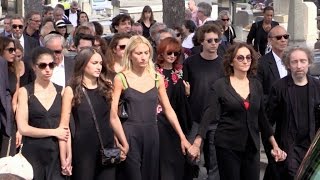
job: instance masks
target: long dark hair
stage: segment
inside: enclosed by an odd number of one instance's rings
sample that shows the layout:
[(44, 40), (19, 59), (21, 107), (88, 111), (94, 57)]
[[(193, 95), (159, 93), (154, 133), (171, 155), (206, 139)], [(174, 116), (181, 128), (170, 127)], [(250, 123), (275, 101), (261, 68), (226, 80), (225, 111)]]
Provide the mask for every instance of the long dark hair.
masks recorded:
[[(83, 95), (82, 89), (83, 85), (83, 79), (85, 68), (93, 55), (97, 52), (103, 58), (105, 57), (98, 51), (92, 48), (85, 48), (79, 52), (76, 58), (75, 63), (73, 75), (69, 83), (71, 88), (73, 89), (74, 95), (72, 102), (72, 105), (78, 105), (81, 103), (81, 99)], [(106, 79), (102, 74), (106, 74), (107, 68), (102, 64), (102, 70), (100, 75), (97, 79), (98, 89), (102, 96), (103, 95), (106, 99), (107, 100), (109, 104), (110, 103), (112, 99), (112, 92), (113, 88), (111, 82)]]
[(153, 12), (150, 6), (146, 5), (146, 7), (145, 5), (142, 11), (141, 16), (139, 20), (141, 22), (143, 22), (145, 18), (145, 12), (150, 12), (151, 14), (150, 18), (150, 22), (153, 23), (154, 21), (154, 17)]

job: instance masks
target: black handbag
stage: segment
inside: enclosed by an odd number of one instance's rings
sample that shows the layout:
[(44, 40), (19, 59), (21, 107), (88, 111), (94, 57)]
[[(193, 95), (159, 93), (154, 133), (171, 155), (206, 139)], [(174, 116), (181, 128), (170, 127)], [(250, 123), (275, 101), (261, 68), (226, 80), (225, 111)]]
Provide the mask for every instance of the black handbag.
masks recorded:
[(127, 103), (125, 99), (123, 99), (122, 95), (119, 100), (118, 109), (118, 116), (120, 120), (122, 123), (126, 121), (127, 120), (129, 116), (128, 114)]
[(100, 129), (98, 123), (96, 119), (96, 115), (95, 113), (89, 97), (86, 92), (85, 88), (82, 88), (84, 94), (90, 107), (93, 117), (93, 118), (98, 135), (101, 147), (101, 151), (100, 149), (101, 155), (101, 161), (102, 165), (107, 166), (120, 163), (121, 161), (120, 157), (121, 151), (120, 149), (116, 147), (112, 148), (104, 148), (103, 142), (102, 139), (100, 132)]

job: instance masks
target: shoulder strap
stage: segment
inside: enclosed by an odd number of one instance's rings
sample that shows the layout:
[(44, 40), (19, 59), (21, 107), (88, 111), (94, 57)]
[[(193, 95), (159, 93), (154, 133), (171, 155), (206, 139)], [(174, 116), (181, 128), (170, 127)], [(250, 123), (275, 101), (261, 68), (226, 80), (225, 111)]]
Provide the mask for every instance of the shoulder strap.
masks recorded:
[(53, 84), (56, 89), (57, 94), (61, 94), (63, 88), (61, 88), (63, 87), (58, 85), (54, 83)]
[(28, 99), (30, 99), (31, 96), (34, 95), (34, 81), (24, 86), (27, 92)]
[(100, 129), (97, 121), (95, 112), (91, 103), (91, 101), (84, 87), (82, 87), (82, 90), (85, 96), (91, 110), (93, 117), (93, 118), (95, 125), (96, 129), (99, 139), (101, 147), (101, 149), (104, 149), (104, 147), (102, 139), (100, 132)]
[(120, 78), (122, 82), (122, 84), (125, 90), (126, 89), (129, 87), (129, 86), (127, 82), (127, 80), (125, 76), (122, 72), (121, 72), (117, 74)]
[(156, 73), (155, 76), (155, 85), (158, 89), (159, 88), (159, 84), (158, 73)]

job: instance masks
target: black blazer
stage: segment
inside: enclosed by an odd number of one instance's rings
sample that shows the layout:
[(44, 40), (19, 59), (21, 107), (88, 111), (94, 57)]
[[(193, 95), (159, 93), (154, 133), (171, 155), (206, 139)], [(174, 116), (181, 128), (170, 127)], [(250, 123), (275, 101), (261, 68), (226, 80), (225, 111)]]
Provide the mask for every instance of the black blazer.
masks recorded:
[(273, 84), (275, 82), (280, 79), (280, 76), (275, 59), (273, 55), (272, 51), (261, 57), (258, 62), (257, 77), (257, 79), (261, 82), (263, 89), (263, 90), (265, 101), (268, 97), (268, 95)]
[(27, 35), (23, 35), (24, 39), (24, 58), (25, 62), (29, 63), (29, 65), (32, 65), (31, 52), (32, 54), (33, 49), (39, 46), (40, 46), (40, 42), (35, 39)]
[(74, 58), (65, 56), (64, 59), (65, 75), (65, 86), (67, 86), (73, 74), (74, 70), (74, 66), (75, 62)]
[(211, 88), (209, 94), (207, 104), (204, 110), (203, 118), (199, 127), (198, 134), (203, 138), (205, 137), (208, 125), (212, 121), (218, 121), (217, 129), (215, 133), (215, 145), (221, 147), (238, 151), (243, 151), (245, 150), (248, 138), (251, 137), (257, 150), (260, 148), (260, 142), (259, 129), (261, 130), (263, 137), (269, 138), (273, 134), (271, 127), (266, 118), (264, 109), (263, 94), (262, 86), (258, 80), (254, 78), (249, 79), (250, 92), (249, 99), (250, 106), (248, 110), (246, 110), (243, 102), (244, 100), (237, 93), (231, 85), (229, 77), (225, 77), (216, 81)]
[[(298, 117), (296, 109), (299, 108), (299, 104), (297, 104), (296, 99), (297, 94), (295, 92), (294, 83), (291, 74), (277, 81), (272, 87), (270, 92), (266, 109), (267, 114), (272, 125), (276, 124), (275, 137), (278, 143), (279, 147), (287, 153), (290, 158), (290, 150), (294, 144), (295, 136), (299, 130), (297, 129), (298, 125), (298, 120), (294, 117)], [(310, 143), (315, 135), (319, 127), (320, 120), (318, 116), (316, 119), (316, 109), (320, 104), (320, 81), (308, 75), (308, 94), (309, 112), (306, 118), (309, 122), (309, 137)]]
[[(268, 36), (268, 32), (264, 31), (263, 26), (262, 28), (263, 21), (259, 21), (257, 22), (252, 24), (252, 25), (247, 37), (247, 43), (251, 45), (254, 38), (254, 49), (262, 55), (266, 54), (265, 53), (265, 48), (266, 50), (268, 39), (267, 41)], [(272, 20), (271, 25), (272, 28), (280, 24), (279, 23)]]
[[(1, 131), (6, 133), (8, 137), (11, 134), (13, 118), (12, 107), (9, 83), (8, 74), (8, 68), (7, 61), (1, 57), (0, 58), (0, 99), (1, 103), (0, 108), (0, 118), (1, 122), (0, 127), (1, 127)], [(1, 126), (4, 125), (5, 127)]]

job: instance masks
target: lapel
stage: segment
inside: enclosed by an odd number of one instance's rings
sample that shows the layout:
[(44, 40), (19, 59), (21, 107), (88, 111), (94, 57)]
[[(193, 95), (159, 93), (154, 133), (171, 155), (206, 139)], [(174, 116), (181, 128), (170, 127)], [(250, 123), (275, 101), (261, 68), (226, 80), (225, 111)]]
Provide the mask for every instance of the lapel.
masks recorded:
[(320, 90), (318, 89), (316, 89), (316, 87), (313, 81), (312, 77), (308, 76), (307, 75), (308, 81), (308, 96), (309, 114), (308, 118), (309, 126), (309, 138), (314, 137), (315, 133), (316, 133), (315, 126), (315, 116), (314, 112), (315, 104), (315, 99), (318, 99), (317, 96), (318, 93), (315, 92)]
[(280, 79), (280, 76), (279, 71), (277, 67), (276, 61), (273, 55), (272, 51), (267, 54), (267, 57), (268, 55), (267, 60), (269, 64), (269, 68), (275, 79)]
[[(246, 110), (244, 105), (243, 100), (241, 97), (235, 90), (232, 86), (230, 81), (230, 77), (226, 77), (226, 86), (229, 88), (226, 88), (227, 90), (241, 106), (244, 110)], [(250, 87), (251, 85), (250, 81), (249, 80)], [(250, 93), (251, 91), (251, 87), (250, 88)]]
[(293, 114), (294, 121), (296, 128), (298, 128), (297, 115), (297, 109), (298, 107), (295, 96), (296, 94), (294, 86), (293, 78), (292, 80), (291, 74), (288, 74), (288, 88), (289, 100)]

